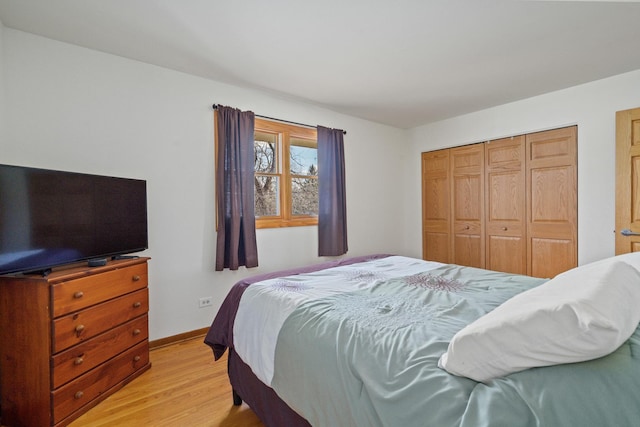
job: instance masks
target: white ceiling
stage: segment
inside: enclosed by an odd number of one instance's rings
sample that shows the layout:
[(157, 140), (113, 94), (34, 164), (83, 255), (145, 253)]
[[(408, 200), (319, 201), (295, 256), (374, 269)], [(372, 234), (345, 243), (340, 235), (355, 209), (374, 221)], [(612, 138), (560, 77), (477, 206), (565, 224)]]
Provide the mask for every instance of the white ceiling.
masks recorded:
[(265, 90), (278, 96), (310, 102), (339, 112), (402, 128), (408, 128), (630, 71), (640, 69), (640, 2), (461, 0), (326, 0), (314, 2), (299, 0), (0, 0), (0, 19), (4, 26), (239, 86)]

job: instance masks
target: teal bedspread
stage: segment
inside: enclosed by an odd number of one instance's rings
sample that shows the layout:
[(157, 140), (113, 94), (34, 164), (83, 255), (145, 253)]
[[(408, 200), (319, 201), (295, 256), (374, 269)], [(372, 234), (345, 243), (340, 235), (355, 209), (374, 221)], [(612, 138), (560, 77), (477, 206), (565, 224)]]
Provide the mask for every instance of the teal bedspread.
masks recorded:
[(613, 354), (593, 361), (526, 370), (485, 384), (452, 375), (437, 367), (438, 359), (447, 349), (448, 343), (456, 332), (516, 294), (544, 282), (544, 280), (452, 265), (446, 265), (424, 273), (372, 282), (372, 286), (307, 301), (298, 306), (285, 320), (277, 337), (272, 387), (285, 402), (315, 426), (388, 426), (392, 427), (429, 426), (640, 426), (640, 329)]

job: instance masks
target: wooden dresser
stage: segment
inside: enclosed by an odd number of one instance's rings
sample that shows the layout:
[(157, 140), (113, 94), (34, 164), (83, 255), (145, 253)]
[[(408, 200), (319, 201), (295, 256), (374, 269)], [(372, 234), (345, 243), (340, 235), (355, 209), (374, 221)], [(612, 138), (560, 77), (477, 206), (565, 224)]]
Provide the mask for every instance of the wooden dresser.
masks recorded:
[(0, 402), (1, 422), (2, 426), (64, 426), (150, 368), (148, 338), (148, 285), (147, 258), (109, 261), (106, 266), (90, 268), (83, 264), (55, 270), (45, 278), (39, 275), (16, 275), (0, 276)]

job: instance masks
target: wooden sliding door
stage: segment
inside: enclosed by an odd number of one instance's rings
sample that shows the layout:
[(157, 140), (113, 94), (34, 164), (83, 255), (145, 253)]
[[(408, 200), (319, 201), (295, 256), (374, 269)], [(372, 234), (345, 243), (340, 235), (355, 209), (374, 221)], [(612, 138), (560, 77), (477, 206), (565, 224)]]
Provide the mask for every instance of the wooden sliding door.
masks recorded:
[(423, 233), (423, 259), (447, 263), (451, 263), (451, 247), (450, 243), (451, 229), (450, 198), (450, 179), (449, 175), (450, 165), (450, 150), (439, 150), (422, 154), (422, 193)]
[(525, 136), (518, 136), (485, 143), (486, 163), (486, 204), (487, 208), (486, 223), (487, 242), (486, 249), (486, 269), (517, 274), (527, 274), (527, 257), (526, 223), (525, 156)]
[(537, 277), (552, 277), (577, 265), (577, 128), (575, 126), (465, 146), (422, 153), (423, 217), (423, 255), (425, 259), (518, 274), (526, 274)]
[(527, 274), (537, 277), (552, 277), (577, 265), (577, 127), (565, 128), (535, 133), (526, 135), (526, 155), (527, 189), (528, 253)]
[(453, 237), (452, 242), (453, 260), (455, 264), (484, 268), (485, 264), (484, 198), (484, 148), (482, 143), (450, 149), (451, 178), (452, 182), (451, 202)]

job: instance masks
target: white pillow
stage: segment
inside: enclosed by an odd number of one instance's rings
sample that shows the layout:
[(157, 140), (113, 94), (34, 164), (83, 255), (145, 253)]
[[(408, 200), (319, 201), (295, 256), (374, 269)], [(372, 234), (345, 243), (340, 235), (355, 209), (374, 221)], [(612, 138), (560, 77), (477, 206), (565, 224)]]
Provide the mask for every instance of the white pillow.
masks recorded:
[(570, 270), (537, 287), (517, 295), (461, 330), (452, 338), (447, 351), (439, 360), (438, 366), (455, 375), (467, 377), (482, 382), (530, 368), (583, 361), (601, 357), (614, 351), (631, 336), (640, 321), (640, 272), (624, 262), (616, 260), (607, 262), (596, 262)]
[(615, 256), (608, 259), (623, 261), (628, 264), (635, 268), (636, 270), (640, 271), (640, 252), (630, 252), (632, 253), (628, 253)]

